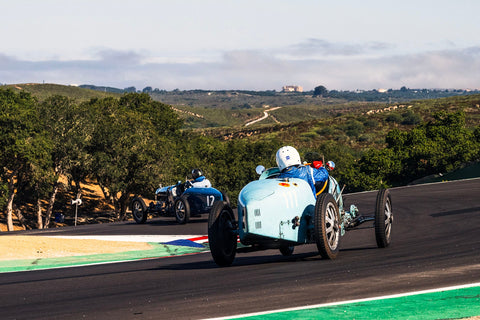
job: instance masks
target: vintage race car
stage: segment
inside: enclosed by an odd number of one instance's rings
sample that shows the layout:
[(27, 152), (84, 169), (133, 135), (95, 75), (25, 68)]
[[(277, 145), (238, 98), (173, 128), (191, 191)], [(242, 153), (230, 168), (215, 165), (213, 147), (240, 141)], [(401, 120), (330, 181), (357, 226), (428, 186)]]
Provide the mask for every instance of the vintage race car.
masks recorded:
[(370, 221), (374, 222), (376, 240), (378, 247), (387, 247), (391, 241), (391, 233), (393, 218), (392, 203), (389, 191), (385, 189), (378, 192), (376, 200), (375, 214), (371, 216), (362, 216), (355, 205), (351, 205), (348, 211), (344, 210), (342, 192), (337, 181), (330, 175), (324, 186), (324, 191), (315, 198), (310, 186), (305, 180), (294, 178), (277, 178), (280, 172), (277, 167), (266, 170), (263, 166), (258, 166), (257, 173), (261, 174), (259, 179), (248, 183), (241, 191), (238, 198), (237, 220), (232, 209), (228, 203), (222, 202), (216, 202), (209, 215), (208, 228), (209, 247), (214, 261), (220, 266), (228, 266), (233, 263), (237, 250), (238, 239), (244, 248), (257, 249), (266, 249), (277, 248), (284, 255), (292, 255), (295, 246), (303, 244), (316, 243), (318, 251), (323, 258), (330, 259), (335, 259), (339, 253), (340, 240), (347, 230), (351, 230), (365, 222)]
[(166, 216), (175, 216), (177, 223), (184, 224), (190, 221), (190, 217), (198, 216), (209, 213), (215, 203), (219, 202), (224, 203), (230, 203), (227, 194), (211, 187), (203, 188), (191, 187), (188, 181), (184, 183), (180, 181), (175, 185), (158, 188), (155, 193), (155, 200), (146, 205), (144, 201), (140, 196), (134, 197), (131, 203), (131, 209), (134, 220), (140, 224), (145, 223), (149, 214), (156, 214)]

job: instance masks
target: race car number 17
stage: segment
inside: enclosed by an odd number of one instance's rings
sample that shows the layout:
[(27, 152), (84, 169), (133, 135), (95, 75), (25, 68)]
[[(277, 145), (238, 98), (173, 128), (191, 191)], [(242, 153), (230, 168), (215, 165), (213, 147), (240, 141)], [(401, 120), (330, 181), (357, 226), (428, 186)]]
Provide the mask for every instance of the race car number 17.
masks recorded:
[(207, 206), (213, 206), (213, 204), (215, 200), (215, 199), (214, 195), (208, 195), (206, 198)]

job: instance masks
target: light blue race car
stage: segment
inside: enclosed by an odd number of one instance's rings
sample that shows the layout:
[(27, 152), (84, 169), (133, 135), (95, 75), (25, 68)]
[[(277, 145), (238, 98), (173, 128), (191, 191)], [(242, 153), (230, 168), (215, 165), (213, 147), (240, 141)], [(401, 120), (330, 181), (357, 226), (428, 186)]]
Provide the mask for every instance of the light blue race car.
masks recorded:
[(309, 184), (302, 179), (292, 178), (277, 178), (280, 172), (277, 167), (266, 169), (262, 166), (257, 166), (257, 173), (261, 175), (259, 179), (248, 183), (241, 191), (238, 198), (237, 220), (232, 209), (228, 203), (219, 201), (215, 203), (209, 215), (208, 228), (209, 245), (212, 256), (218, 266), (228, 266), (233, 263), (237, 250), (238, 239), (242, 246), (254, 250), (277, 248), (284, 255), (291, 255), (297, 245), (315, 243), (321, 256), (327, 259), (334, 259), (338, 256), (340, 240), (346, 231), (353, 229), (366, 221), (374, 221), (375, 234), (378, 247), (387, 247), (390, 243), (393, 218), (392, 203), (388, 189), (380, 190), (377, 195), (375, 213), (371, 216), (362, 216), (355, 205), (351, 205), (348, 212), (344, 210), (342, 192), (337, 181), (330, 175), (323, 188), (324, 191), (315, 197)]

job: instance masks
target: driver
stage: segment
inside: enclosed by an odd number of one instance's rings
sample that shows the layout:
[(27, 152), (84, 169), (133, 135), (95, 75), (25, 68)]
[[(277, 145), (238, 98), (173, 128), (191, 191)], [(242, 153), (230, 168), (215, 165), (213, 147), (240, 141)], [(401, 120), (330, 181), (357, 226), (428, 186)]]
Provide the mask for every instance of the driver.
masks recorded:
[[(279, 149), (276, 154), (276, 163), (281, 172), (278, 178), (299, 178), (308, 182), (315, 197), (317, 196), (316, 185), (325, 185), (329, 175), (327, 170), (322, 166), (317, 164), (315, 167), (302, 165), (299, 153), (294, 147), (288, 146), (284, 146)], [(322, 192), (323, 188), (318, 193), (318, 194)]]
[(205, 177), (200, 169), (196, 168), (191, 170), (192, 179), (188, 180), (187, 180), (183, 183), (179, 183), (174, 189), (173, 187), (173, 192), (175, 196), (180, 196), (186, 189), (191, 188), (210, 188), (211, 186), (211, 182)]
[(195, 188), (210, 188), (211, 186), (211, 182), (205, 177), (200, 169), (196, 168), (191, 171), (193, 180), (191, 181), (190, 182), (191, 186)]

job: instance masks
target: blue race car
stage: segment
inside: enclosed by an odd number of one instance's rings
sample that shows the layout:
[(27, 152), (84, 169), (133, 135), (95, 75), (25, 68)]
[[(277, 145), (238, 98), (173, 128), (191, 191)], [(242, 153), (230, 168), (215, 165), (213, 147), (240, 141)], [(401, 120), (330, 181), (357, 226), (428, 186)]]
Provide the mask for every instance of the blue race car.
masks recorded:
[(140, 196), (134, 197), (131, 203), (131, 210), (134, 220), (140, 224), (145, 223), (149, 214), (156, 214), (166, 216), (175, 216), (177, 223), (184, 224), (189, 222), (190, 218), (204, 214), (209, 213), (215, 203), (219, 202), (224, 203), (230, 203), (227, 194), (211, 187), (203, 188), (192, 187), (189, 181), (183, 183), (180, 181), (175, 185), (158, 188), (155, 193), (155, 199), (147, 207), (144, 201)]
[(260, 178), (247, 184), (241, 191), (238, 198), (237, 221), (230, 205), (224, 202), (216, 202), (210, 213), (208, 224), (208, 234), (210, 250), (213, 258), (218, 266), (228, 266), (232, 264), (236, 254), (238, 239), (245, 249), (255, 250), (277, 248), (284, 255), (292, 255), (295, 246), (303, 244), (316, 243), (320, 255), (326, 259), (335, 259), (339, 251), (341, 236), (365, 222), (374, 221), (375, 234), (378, 247), (387, 247), (390, 243), (393, 218), (391, 198), (388, 189), (380, 190), (377, 195), (375, 213), (371, 216), (362, 216), (355, 205), (351, 205), (349, 211), (344, 211), (342, 193), (337, 182), (331, 175), (321, 190), (325, 190), (315, 198), (310, 186), (305, 180), (296, 178), (277, 178), (280, 172), (277, 167), (266, 170), (263, 166), (257, 166), (257, 172)]

